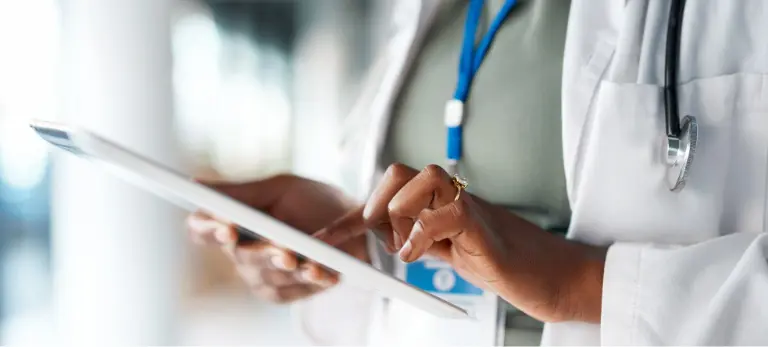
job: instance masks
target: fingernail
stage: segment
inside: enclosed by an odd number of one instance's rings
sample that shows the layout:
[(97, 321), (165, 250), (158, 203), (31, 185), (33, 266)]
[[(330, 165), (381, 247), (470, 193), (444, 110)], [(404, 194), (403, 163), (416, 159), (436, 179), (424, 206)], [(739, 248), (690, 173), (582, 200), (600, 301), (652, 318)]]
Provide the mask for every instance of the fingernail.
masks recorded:
[(309, 270), (302, 270), (301, 274), (301, 278), (306, 282), (313, 282), (310, 275)]
[(216, 239), (223, 244), (233, 243), (237, 241), (236, 237), (232, 231), (229, 227), (221, 227), (216, 230), (215, 235)]
[(287, 267), (282, 256), (272, 256), (270, 259), (272, 263), (275, 268), (283, 270), (287, 270)]
[(399, 253), (400, 259), (405, 262), (409, 262), (409, 258), (411, 255), (413, 249), (412, 244), (410, 240), (409, 239), (401, 249)]
[(400, 234), (394, 233), (394, 245), (395, 249), (401, 249), (401, 247), (403, 247), (402, 241), (399, 235)]

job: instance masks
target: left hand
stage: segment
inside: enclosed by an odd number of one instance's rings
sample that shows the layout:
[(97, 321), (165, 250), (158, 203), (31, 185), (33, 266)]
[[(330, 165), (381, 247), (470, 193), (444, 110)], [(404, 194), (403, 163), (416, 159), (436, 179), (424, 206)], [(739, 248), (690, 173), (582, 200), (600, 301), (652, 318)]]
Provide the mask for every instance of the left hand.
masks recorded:
[(431, 165), (419, 172), (399, 163), (389, 167), (384, 177), (358, 215), (349, 214), (317, 235), (330, 243), (339, 243), (357, 234), (352, 230), (363, 230), (353, 225), (361, 222), (379, 235), (391, 252), (398, 251), (402, 261), (412, 262), (427, 254), (438, 257), (452, 265), (463, 278), (478, 286), (496, 293), (513, 305), (535, 318), (548, 322), (575, 320), (599, 323), (602, 291), (602, 278), (605, 250), (573, 242), (547, 232), (500, 207), (488, 203), (462, 190), (458, 196), (451, 177), (439, 166)]

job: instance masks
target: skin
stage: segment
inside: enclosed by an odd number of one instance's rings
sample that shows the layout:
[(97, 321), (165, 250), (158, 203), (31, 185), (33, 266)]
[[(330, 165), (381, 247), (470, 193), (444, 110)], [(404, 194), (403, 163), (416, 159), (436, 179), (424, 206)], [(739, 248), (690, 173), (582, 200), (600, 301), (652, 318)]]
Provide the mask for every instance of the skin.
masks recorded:
[[(439, 166), (431, 165), (420, 171), (398, 164), (391, 166), (365, 204), (354, 206), (337, 191), (323, 184), (292, 176), (279, 176), (277, 185), (273, 179), (242, 185), (226, 186), (222, 191), (305, 231), (362, 259), (368, 260), (365, 250), (365, 232), (372, 229), (386, 248), (406, 262), (412, 262), (425, 255), (437, 257), (453, 266), (465, 279), (478, 286), (496, 293), (511, 304), (533, 317), (545, 322), (578, 321), (597, 323), (600, 319), (605, 249), (577, 243), (549, 233), (501, 208), (463, 191), (459, 195), (449, 175)], [(248, 248), (242, 246), (234, 247), (234, 254), (253, 254), (248, 257), (232, 258), (248, 283), (258, 283), (256, 295), (269, 298), (284, 298), (283, 302), (300, 299), (335, 284), (338, 276), (311, 262), (298, 267), (295, 255), (274, 245), (259, 244)], [(196, 238), (228, 240), (217, 235), (232, 235), (232, 229), (227, 223), (215, 222), (227, 226), (223, 229), (191, 229)], [(280, 260), (291, 266), (280, 267), (250, 258), (263, 259), (265, 254), (280, 254)], [(293, 281), (273, 281), (269, 275), (275, 270)], [(198, 213), (192, 217), (192, 221), (216, 221)], [(288, 289), (298, 286), (307, 290), (287, 293)], [(271, 293), (273, 297), (265, 296), (262, 292)]]
[[(202, 245), (220, 247), (233, 263), (239, 274), (256, 297), (276, 303), (288, 303), (304, 298), (328, 288), (338, 282), (338, 275), (315, 263), (309, 262), (300, 264), (294, 253), (278, 245), (266, 242), (238, 243), (238, 235), (233, 225), (227, 221), (213, 217), (203, 212), (197, 212), (187, 218), (187, 227), (193, 242)], [(280, 175), (263, 180), (245, 183), (229, 184), (208, 183), (211, 187), (306, 233), (312, 233), (328, 225), (354, 208), (357, 204), (332, 187), (318, 182), (288, 175)], [(348, 238), (345, 242), (337, 244), (338, 248), (364, 261), (369, 260), (365, 245), (365, 236)]]

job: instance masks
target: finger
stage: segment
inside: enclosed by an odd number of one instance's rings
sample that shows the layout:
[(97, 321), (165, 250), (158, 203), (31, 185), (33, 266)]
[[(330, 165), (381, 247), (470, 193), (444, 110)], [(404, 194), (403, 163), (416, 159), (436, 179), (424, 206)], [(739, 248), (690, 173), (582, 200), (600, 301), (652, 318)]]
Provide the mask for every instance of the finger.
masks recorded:
[(410, 237), (400, 251), (399, 255), (402, 261), (411, 262), (423, 256), (425, 252), (431, 248), (434, 243), (449, 239), (457, 238), (462, 234), (473, 227), (472, 221), (468, 214), (467, 203), (462, 199), (435, 210), (426, 210), (421, 213), (410, 234)]
[(399, 235), (402, 240), (407, 240), (416, 219), (421, 212), (428, 208), (436, 209), (446, 205), (452, 202), (456, 193), (456, 187), (453, 185), (450, 177), (445, 170), (437, 165), (429, 165), (401, 188), (390, 201), (388, 205), (389, 216), (394, 230)]
[(272, 268), (261, 270), (260, 277), (263, 285), (270, 286), (280, 287), (293, 285), (298, 284), (307, 283), (304, 279), (300, 277), (300, 271), (285, 271), (279, 270)]
[(393, 236), (392, 234), (393, 240), (393, 246), (395, 251), (399, 250), (402, 247), (403, 243), (403, 239), (398, 232), (395, 232), (396, 229), (394, 225), (390, 222), (392, 226)]
[(266, 242), (261, 242), (245, 245), (236, 245), (232, 247), (226, 246), (221, 248), (224, 254), (237, 265), (257, 265), (261, 267), (266, 266), (269, 258), (267, 255), (269, 248), (273, 247), (272, 245)]
[(369, 198), (363, 211), (363, 218), (367, 227), (378, 232), (377, 236), (381, 239), (386, 242), (388, 246), (399, 249), (401, 245), (395, 245), (396, 240), (392, 231), (392, 226), (389, 219), (388, 204), (401, 188), (419, 173), (417, 171), (402, 164), (392, 164), (386, 171), (381, 181)]
[(257, 209), (266, 210), (273, 206), (282, 197), (284, 192), (287, 191), (291, 184), (295, 182), (295, 177), (288, 175), (278, 175), (266, 179), (244, 183), (208, 182), (202, 181), (200, 182), (215, 190), (232, 198)]
[(195, 243), (202, 245), (213, 244), (217, 244), (215, 237), (215, 232), (217, 227), (216, 223), (213, 223), (208, 215), (200, 212), (196, 212), (189, 215), (184, 222), (185, 222), (189, 235)]
[(299, 265), (299, 260), (296, 254), (290, 250), (273, 247), (270, 253), (270, 259), (272, 266), (278, 269), (285, 271), (293, 271), (297, 269)]
[(258, 242), (251, 244), (238, 246), (233, 249), (225, 249), (225, 253), (238, 265), (255, 266), (272, 268), (284, 271), (292, 271), (297, 269), (299, 262), (296, 255), (292, 251), (280, 248), (272, 244), (265, 242)]
[(236, 256), (235, 267), (238, 274), (248, 286), (254, 288), (260, 286), (284, 286), (304, 282), (298, 275), (299, 271), (287, 270), (275, 260), (278, 256), (272, 256), (265, 250), (252, 251), (250, 252), (240, 250)]
[(231, 243), (236, 239), (236, 234), (231, 226), (225, 223), (218, 221), (204, 213), (200, 212), (197, 212), (190, 215), (186, 220), (187, 228), (192, 238), (196, 243), (210, 245), (221, 245)]
[(350, 211), (326, 227), (315, 233), (312, 236), (330, 245), (337, 247), (354, 238), (361, 236), (367, 231), (363, 216), (363, 211), (366, 206), (360, 206)]
[(370, 264), (370, 256), (368, 246), (368, 237), (365, 235), (351, 240), (337, 247), (351, 256)]
[(301, 277), (305, 282), (314, 284), (323, 287), (328, 287), (338, 283), (338, 274), (329, 270), (321, 265), (316, 263), (308, 263), (301, 271)]

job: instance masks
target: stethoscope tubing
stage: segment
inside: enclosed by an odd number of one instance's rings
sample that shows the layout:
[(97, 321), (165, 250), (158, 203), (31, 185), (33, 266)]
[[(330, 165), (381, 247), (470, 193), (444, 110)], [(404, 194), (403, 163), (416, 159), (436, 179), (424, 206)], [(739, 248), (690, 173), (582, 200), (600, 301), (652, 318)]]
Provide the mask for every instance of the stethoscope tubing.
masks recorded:
[(685, 0), (672, 0), (669, 16), (665, 58), (665, 81), (664, 92), (666, 133), (668, 137), (680, 138), (681, 129), (680, 125), (679, 108), (677, 90), (677, 86), (679, 63), (679, 52), (681, 44), (682, 28), (682, 21), (684, 16)]

